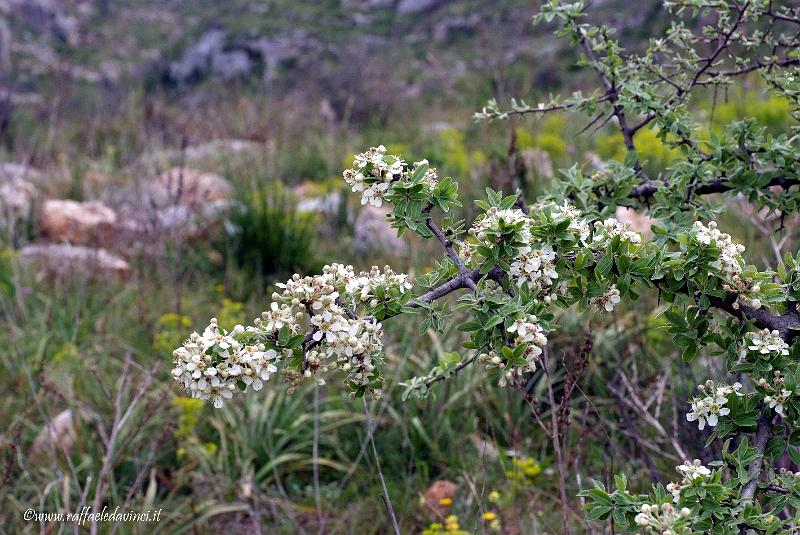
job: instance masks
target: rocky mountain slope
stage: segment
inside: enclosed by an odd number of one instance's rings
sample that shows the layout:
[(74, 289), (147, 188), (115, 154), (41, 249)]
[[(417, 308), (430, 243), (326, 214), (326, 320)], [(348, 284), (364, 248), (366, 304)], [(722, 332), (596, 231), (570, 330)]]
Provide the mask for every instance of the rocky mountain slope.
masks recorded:
[[(487, 91), (504, 91), (503, 81), (516, 79), (502, 71), (517, 62), (526, 64), (525, 81), (548, 82), (553, 62), (559, 61), (558, 46), (545, 30), (531, 28), (530, 19), (536, 7), (526, 0), (337, 0), (303, 1), (201, 0), (0, 0), (0, 64), (3, 86), (16, 102), (34, 101), (72, 82), (103, 89), (114, 88), (145, 80), (148, 88), (164, 86), (190, 92), (209, 80), (265, 84), (273, 91), (285, 92), (312, 88), (326, 93), (337, 110), (351, 101), (365, 99), (367, 103), (389, 96), (414, 97), (432, 92), (442, 93), (460, 83), (491, 80)], [(603, 0), (593, 11), (635, 38), (645, 29), (641, 26), (654, 23), (658, 3), (652, 0), (631, 4), (618, 0)]]

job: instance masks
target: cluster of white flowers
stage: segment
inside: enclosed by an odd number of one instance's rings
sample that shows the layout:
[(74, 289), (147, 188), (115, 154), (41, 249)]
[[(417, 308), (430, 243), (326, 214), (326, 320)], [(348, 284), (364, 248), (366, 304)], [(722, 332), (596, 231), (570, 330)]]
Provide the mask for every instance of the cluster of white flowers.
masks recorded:
[(643, 504), (640, 509), (640, 513), (635, 516), (634, 520), (636, 524), (644, 529), (646, 533), (650, 533), (662, 535), (681, 535), (687, 532), (686, 524), (692, 512), (687, 508), (678, 509), (667, 503), (659, 505), (657, 504)]
[(733, 241), (731, 236), (718, 230), (717, 223), (713, 221), (709, 222), (707, 226), (698, 221), (694, 226), (694, 236), (697, 241), (704, 245), (709, 245), (713, 244), (720, 252), (720, 257), (711, 265), (727, 275), (732, 276), (741, 272), (744, 264), (742, 254), (745, 250), (744, 246)]
[[(376, 207), (380, 207), (393, 182), (405, 180), (422, 166), (428, 166), (428, 160), (423, 160), (415, 163), (411, 169), (401, 157), (394, 155), (388, 155), (385, 147), (381, 145), (355, 156), (353, 168), (345, 170), (342, 176), (353, 192), (362, 194), (361, 202), (362, 206), (368, 203)], [(428, 167), (421, 179), (421, 182), (431, 188), (435, 187), (438, 179), (435, 169)]]
[(490, 246), (496, 245), (496, 241), (503, 233), (500, 231), (501, 223), (508, 227), (523, 223), (519, 227), (519, 233), (515, 236), (517, 240), (526, 243), (531, 242), (530, 221), (526, 214), (521, 210), (516, 208), (504, 209), (500, 209), (496, 207), (492, 207), (485, 212), (481, 218), (475, 221), (469, 232), (472, 235), (482, 244)]
[(528, 315), (518, 319), (508, 327), (507, 331), (514, 336), (512, 347), (524, 346), (524, 351), (522, 355), (526, 363), (520, 366), (508, 362), (494, 350), (478, 355), (478, 361), (484, 364), (489, 369), (496, 368), (502, 371), (498, 385), (505, 386), (514, 378), (535, 371), (538, 360), (548, 342), (544, 329), (538, 322), (538, 318), (533, 315)]
[(538, 322), (538, 318), (533, 315), (528, 315), (515, 321), (507, 330), (515, 335), (515, 346), (522, 344), (527, 345), (524, 356), (529, 363), (523, 367), (522, 372), (530, 372), (535, 371), (538, 358), (543, 352), (542, 348), (547, 345), (548, 341), (543, 329)]
[(599, 311), (604, 311), (611, 312), (621, 300), (620, 293), (615, 284), (612, 284), (604, 294), (590, 299), (590, 303)]
[(640, 244), (642, 239), (640, 234), (631, 230), (631, 222), (620, 223), (617, 219), (609, 218), (604, 221), (596, 221), (594, 224), (593, 244), (602, 247), (606, 247), (616, 236), (620, 236), (622, 241), (627, 241), (633, 244)]
[(396, 156), (387, 156), (385, 147), (381, 145), (355, 156), (353, 169), (348, 169), (343, 172), (343, 177), (345, 181), (351, 188), (353, 192), (362, 193), (361, 204), (363, 205), (368, 203), (379, 208), (382, 204), (384, 196), (388, 191), (392, 182), (401, 178), (404, 171), (404, 161)]
[(525, 284), (533, 291), (548, 291), (559, 276), (555, 268), (556, 253), (548, 243), (538, 249), (532, 249), (528, 247), (521, 248), (519, 254), (512, 262), (509, 274), (516, 282), (519, 287)]
[(702, 465), (700, 460), (696, 459), (693, 461), (687, 461), (676, 467), (683, 477), (681, 482), (671, 482), (666, 487), (667, 491), (671, 492), (675, 503), (679, 501), (681, 491), (685, 488), (694, 485), (698, 480), (702, 481), (709, 477), (712, 473), (710, 469)]
[(385, 289), (396, 287), (402, 293), (413, 288), (407, 274), (397, 274), (387, 265), (381, 271), (377, 266), (373, 266), (369, 272), (363, 272), (357, 275), (352, 275), (352, 268), (346, 268), (339, 265), (337, 275), (344, 283), (346, 292), (362, 302), (370, 303), (373, 307), (376, 303), (376, 297), (375, 293), (377, 288), (381, 287)]
[(711, 427), (716, 426), (719, 420), (719, 416), (723, 416), (730, 413), (730, 409), (724, 406), (728, 403), (728, 395), (735, 394), (740, 396), (744, 395), (740, 392), (742, 385), (738, 382), (731, 385), (722, 384), (718, 385), (712, 381), (708, 381), (704, 384), (698, 386), (698, 390), (702, 393), (702, 397), (695, 397), (690, 400), (691, 411), (686, 414), (687, 421), (692, 422), (697, 420), (700, 431), (705, 428), (706, 422)]
[(588, 241), (591, 234), (591, 226), (583, 217), (581, 211), (574, 207), (569, 202), (565, 200), (562, 205), (554, 205), (552, 211), (553, 218), (558, 221), (569, 220), (570, 222), (568, 229), (575, 235), (584, 246), (588, 245)]
[[(273, 299), (281, 305), (271, 310), (282, 318), (293, 317), (296, 321), (284, 324), (293, 332), (300, 332), (302, 327), (299, 322), (307, 313), (312, 334), (311, 338), (320, 348), (306, 355), (305, 377), (313, 376), (321, 367), (323, 371), (339, 366), (348, 373), (348, 381), (375, 396), (380, 396), (379, 379), (375, 369), (374, 357), (382, 351), (382, 333), (380, 324), (369, 318), (357, 318), (341, 304), (340, 290), (357, 295), (359, 299), (371, 300), (371, 291), (379, 285), (396, 284), (404, 292), (409, 286), (406, 275), (395, 275), (390, 269), (381, 273), (376, 267), (369, 273), (356, 274), (351, 266), (333, 264), (324, 268), (322, 275), (303, 277), (296, 275), (285, 284), (278, 285), (284, 292), (273, 294)], [(263, 321), (257, 322), (256, 327), (261, 335), (274, 335), (276, 331)], [(323, 363), (326, 359), (332, 360), (326, 368)]]
[(747, 349), (763, 355), (773, 354), (773, 353), (785, 356), (789, 354), (789, 344), (782, 339), (778, 330), (761, 329), (763, 330), (746, 333), (746, 338), (748, 338)]
[(769, 407), (774, 409), (777, 414), (784, 416), (785, 414), (784, 404), (792, 394), (792, 391), (781, 389), (780, 392), (773, 395), (768, 395), (764, 397), (764, 401)]
[[(212, 319), (202, 335), (194, 332), (184, 344), (173, 352), (175, 365), (172, 371), (173, 376), (193, 397), (205, 400), (212, 399), (214, 406), (218, 408), (223, 406), (224, 400), (232, 398), (235, 392), (246, 391), (249, 387), (257, 392), (277, 369), (275, 363), (280, 359), (277, 350), (266, 348), (264, 344), (247, 345), (238, 339), (245, 331), (244, 327), (237, 325), (230, 334), (217, 325), (217, 319)], [(239, 380), (244, 386), (243, 390), (237, 387)]]
[(347, 381), (352, 388), (379, 397), (381, 392), (382, 381), (375, 364), (383, 348), (381, 324), (370, 317), (360, 318), (344, 304), (377, 303), (376, 289), (381, 287), (388, 293), (401, 294), (412, 288), (406, 274), (397, 274), (387, 267), (382, 270), (374, 266), (369, 272), (356, 273), (351, 266), (334, 264), (325, 266), (321, 275), (305, 277), (295, 275), (284, 284), (277, 284), (282, 291), (274, 293), (270, 308), (254, 321), (254, 325), (247, 328), (237, 325), (230, 334), (219, 327), (214, 319), (201, 336), (195, 332), (174, 354), (175, 362), (174, 377), (196, 397), (213, 400), (217, 408), (237, 391), (260, 390), (271, 375), (277, 371), (276, 363), (295, 357), (296, 346), (287, 343), (286, 333), (295, 336), (305, 332), (302, 350), (306, 352), (300, 371), (287, 369), (282, 372), (293, 390), (304, 378), (315, 378), (318, 384), (325, 384), (319, 373), (339, 368), (347, 373)]

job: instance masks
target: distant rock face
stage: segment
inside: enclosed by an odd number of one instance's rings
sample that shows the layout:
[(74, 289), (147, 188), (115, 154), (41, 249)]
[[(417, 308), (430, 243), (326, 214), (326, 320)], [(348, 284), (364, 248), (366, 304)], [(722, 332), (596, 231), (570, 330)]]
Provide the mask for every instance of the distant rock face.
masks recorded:
[(176, 83), (184, 84), (189, 83), (206, 75), (210, 70), (215, 56), (223, 52), (226, 40), (226, 31), (219, 29), (212, 29), (203, 34), (198, 41), (186, 49), (179, 60), (171, 63), (168, 67), (168, 77)]
[(396, 10), (398, 14), (404, 15), (408, 15), (420, 13), (432, 10), (450, 2), (452, 0), (401, 0), (397, 6)]
[(354, 225), (355, 229), (352, 245), (354, 252), (361, 254), (372, 252), (383, 252), (393, 254), (403, 254), (409, 249), (405, 240), (397, 235), (396, 229), (392, 228), (386, 218), (389, 210), (367, 206), (362, 209), (357, 217)]
[(117, 229), (117, 216), (114, 210), (97, 201), (83, 202), (78, 202), (70, 200), (48, 200), (43, 203), (39, 221), (41, 232), (52, 242), (65, 242), (75, 245), (90, 245), (108, 247), (113, 243)]
[(244, 47), (259, 58), (264, 67), (264, 76), (269, 79), (274, 75), (278, 66), (283, 62), (316, 54), (322, 50), (321, 44), (307, 32), (302, 30), (296, 30), (289, 34), (272, 37), (262, 37), (245, 43)]
[(164, 172), (152, 183), (150, 192), (158, 204), (172, 204), (194, 207), (199, 207), (215, 201), (227, 200), (231, 198), (233, 191), (231, 184), (224, 178), (216, 174), (202, 172), (190, 169), (176, 167)]
[(473, 14), (468, 16), (459, 16), (447, 18), (437, 23), (433, 30), (433, 37), (435, 41), (444, 41), (454, 34), (461, 32), (472, 32), (480, 25), (481, 17), (477, 14)]
[(300, 30), (277, 36), (248, 38), (240, 36), (230, 40), (226, 30), (214, 29), (203, 34), (198, 41), (186, 48), (179, 59), (169, 64), (166, 73), (167, 79), (179, 85), (192, 84), (211, 74), (225, 80), (248, 76), (260, 62), (265, 78), (271, 78), (278, 66), (283, 62), (309, 56), (321, 50), (319, 43), (307, 32)]
[(100, 278), (108, 278), (127, 279), (130, 274), (130, 265), (122, 258), (103, 249), (65, 244), (36, 244), (23, 247), (20, 251), (20, 257), (23, 262), (31, 264), (36, 268), (39, 275), (60, 277), (62, 276), (75, 275)]
[(234, 50), (229, 52), (223, 51), (213, 56), (211, 64), (211, 72), (222, 79), (227, 80), (244, 77), (249, 74), (253, 67), (253, 64), (249, 56), (245, 51), (239, 50)]
[(59, 0), (0, 0), (0, 13), (13, 15), (42, 32), (50, 33), (63, 42), (71, 46), (77, 45), (80, 37), (78, 21), (75, 17), (69, 15), (64, 12), (62, 4)]

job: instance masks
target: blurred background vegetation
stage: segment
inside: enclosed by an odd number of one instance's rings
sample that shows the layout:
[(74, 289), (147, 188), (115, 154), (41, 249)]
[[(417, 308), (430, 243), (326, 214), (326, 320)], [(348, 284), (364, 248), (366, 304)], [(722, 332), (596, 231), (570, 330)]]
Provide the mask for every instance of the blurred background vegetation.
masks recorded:
[[(0, 269), (0, 389), (0, 533), (73, 532), (72, 526), (24, 523), (23, 510), (71, 511), (92, 502), (135, 510), (164, 509), (159, 524), (101, 525), (101, 533), (386, 533), (390, 530), (367, 432), (372, 422), (378, 458), (403, 533), (559, 533), (551, 443), (535, 422), (550, 411), (537, 381), (526, 397), (491, 385), (480, 368), (437, 385), (429, 398), (401, 400), (402, 387), (393, 387), (365, 413), (361, 400), (351, 401), (336, 383), (288, 394), (275, 387), (217, 410), (182, 396), (170, 379), (171, 350), (193, 329), (200, 329), (214, 315), (225, 328), (250, 321), (265, 308), (275, 284), (295, 272), (313, 273), (332, 260), (362, 268), (389, 263), (395, 270), (420, 275), (442, 254), (434, 245), (395, 236), (379, 210), (363, 209), (338, 178), (354, 153), (381, 142), (410, 161), (427, 158), (442, 176), (458, 177), (468, 219), (486, 185), (508, 191), (513, 177), (524, 179), (529, 199), (547, 192), (561, 167), (601, 168), (606, 160), (625, 158), (622, 138), (606, 125), (587, 129), (583, 117), (558, 116), (477, 125), (471, 115), (489, 99), (522, 96), (532, 103), (595, 83), (575, 67), (577, 57), (545, 29), (530, 27), (534, 4), (520, 0), (336, 0), (310, 1), (4, 0), (0, 2), (0, 203), (2, 210)], [(662, 329), (657, 295), (650, 295), (603, 321), (565, 312), (551, 344), (566, 370), (588, 359), (576, 393), (567, 400), (567, 444), (573, 491), (622, 470), (632, 481), (667, 480), (678, 461), (699, 456), (707, 436), (683, 422), (684, 400), (698, 382), (724, 372), (712, 358), (685, 365)], [(412, 317), (385, 326), (394, 385), (452, 360), (461, 338), (449, 321), (444, 332), (420, 332)], [(779, 134), (793, 127), (786, 102), (765, 98), (756, 79), (695, 101), (709, 134), (748, 116)], [(635, 48), (662, 29), (659, 2), (608, 0), (592, 10)], [(756, 262), (775, 267), (769, 220), (742, 207), (729, 222)], [(654, 177), (677, 156), (650, 132), (640, 133), (640, 157)], [(577, 498), (571, 503), (575, 530), (588, 532)], [(587, 331), (595, 338), (589, 356), (580, 354)]]

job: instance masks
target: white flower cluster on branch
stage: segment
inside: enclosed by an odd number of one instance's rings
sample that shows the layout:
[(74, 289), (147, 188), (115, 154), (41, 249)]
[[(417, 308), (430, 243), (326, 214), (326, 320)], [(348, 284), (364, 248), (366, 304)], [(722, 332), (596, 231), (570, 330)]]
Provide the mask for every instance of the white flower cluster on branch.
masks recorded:
[[(537, 224), (529, 215), (517, 208), (500, 209), (492, 206), (474, 222), (468, 233), (472, 238), (461, 243), (459, 253), (467, 266), (475, 268), (485, 259), (486, 249), (504, 246), (512, 250), (507, 273), (518, 287), (526, 286), (536, 300), (540, 298), (547, 304), (551, 304), (559, 292), (565, 293), (568, 281), (556, 284), (560, 278), (558, 269), (559, 255), (553, 245), (534, 236), (532, 229)], [(595, 222), (594, 227), (584, 219), (582, 213), (565, 201), (562, 205), (548, 204), (536, 206), (537, 211), (547, 209), (554, 223), (568, 222), (567, 230), (574, 236), (576, 242), (596, 250), (606, 247), (617, 235), (622, 241), (636, 246), (642, 243), (641, 235), (631, 230), (629, 223), (621, 223), (615, 219), (609, 219), (603, 222)], [(610, 311), (621, 301), (621, 294), (613, 283), (604, 295), (598, 296), (589, 300), (598, 310)]]
[(706, 245), (714, 245), (719, 251), (719, 259), (710, 264), (726, 275), (731, 276), (741, 273), (744, 263), (742, 256), (745, 250), (744, 246), (733, 241), (731, 236), (718, 230), (717, 223), (713, 221), (709, 222), (707, 226), (698, 221), (694, 226), (694, 236), (699, 243)]
[(612, 284), (608, 289), (608, 290), (605, 294), (590, 299), (590, 303), (599, 311), (605, 310), (607, 312), (611, 312), (621, 300), (620, 293), (615, 284)]
[(643, 528), (645, 533), (664, 535), (677, 535), (685, 533), (686, 524), (691, 515), (691, 511), (687, 508), (677, 509), (668, 503), (659, 505), (657, 504), (643, 504), (640, 509), (640, 513), (636, 515), (634, 520), (637, 525)]
[(617, 236), (624, 240), (634, 244), (640, 244), (642, 240), (641, 235), (631, 229), (631, 223), (627, 222), (621, 223), (617, 220), (613, 218), (609, 218), (601, 222), (597, 220), (594, 224), (593, 244), (605, 247)]
[(721, 384), (717, 384), (710, 380), (696, 388), (701, 392), (701, 397), (695, 397), (690, 400), (691, 411), (685, 415), (688, 422), (698, 421), (698, 429), (703, 430), (707, 424), (711, 427), (715, 427), (718, 423), (720, 417), (730, 413), (730, 409), (724, 406), (728, 403), (728, 398), (731, 394), (744, 395), (740, 392), (742, 385), (738, 382), (731, 385)]
[(268, 309), (248, 328), (238, 325), (229, 334), (213, 319), (202, 335), (195, 333), (179, 348), (174, 351), (175, 367), (172, 375), (195, 397), (213, 400), (215, 407), (220, 407), (237, 392), (261, 389), (264, 381), (277, 371), (277, 364), (297, 358), (301, 359), (300, 371), (285, 368), (284, 375), (292, 390), (304, 379), (316, 378), (317, 384), (325, 384), (319, 373), (341, 368), (347, 375), (347, 382), (353, 392), (379, 397), (384, 383), (377, 366), (383, 348), (381, 324), (369, 316), (362, 318), (346, 307), (374, 304), (378, 291), (404, 293), (411, 287), (406, 274), (395, 274), (389, 267), (358, 273), (350, 266), (333, 264), (324, 267), (322, 275), (304, 277), (294, 276), (284, 284), (277, 285), (283, 292), (273, 294), (273, 301)]
[(789, 345), (781, 338), (780, 333), (776, 330), (763, 329), (759, 331), (751, 332), (746, 333), (746, 338), (748, 338), (747, 349), (762, 355), (776, 354), (783, 355), (789, 355)]
[(537, 317), (532, 315), (527, 316), (516, 320), (506, 331), (515, 335), (513, 346), (526, 345), (523, 356), (528, 363), (523, 366), (517, 367), (518, 373), (526, 373), (535, 371), (537, 361), (548, 341)]
[(264, 344), (247, 345), (237, 339), (245, 330), (238, 324), (230, 334), (217, 325), (217, 320), (212, 318), (209, 325), (202, 334), (193, 333), (183, 346), (174, 351), (175, 366), (172, 372), (173, 377), (189, 391), (193, 397), (205, 400), (212, 399), (214, 406), (218, 408), (223, 405), (223, 400), (232, 398), (234, 393), (241, 390), (236, 386), (238, 382), (242, 382), (244, 392), (250, 387), (257, 392), (263, 387), (262, 381), (267, 381), (277, 370), (275, 364), (279, 359), (278, 353), (273, 349), (266, 349)]
[(407, 180), (410, 175), (414, 175), (417, 170), (424, 166), (427, 168), (421, 180), (429, 188), (434, 188), (438, 180), (435, 170), (429, 168), (427, 160), (416, 162), (411, 167), (399, 156), (387, 154), (386, 148), (382, 144), (355, 156), (353, 168), (343, 171), (343, 178), (353, 191), (362, 195), (361, 200), (361, 205), (370, 204), (377, 207), (382, 206), (385, 197), (390, 190), (392, 183)]
[(711, 470), (704, 466), (699, 459), (692, 461), (686, 461), (681, 465), (677, 466), (676, 470), (683, 476), (681, 482), (671, 482), (666, 486), (666, 490), (672, 493), (674, 502), (677, 503), (680, 498), (681, 491), (707, 479), (712, 474)]

